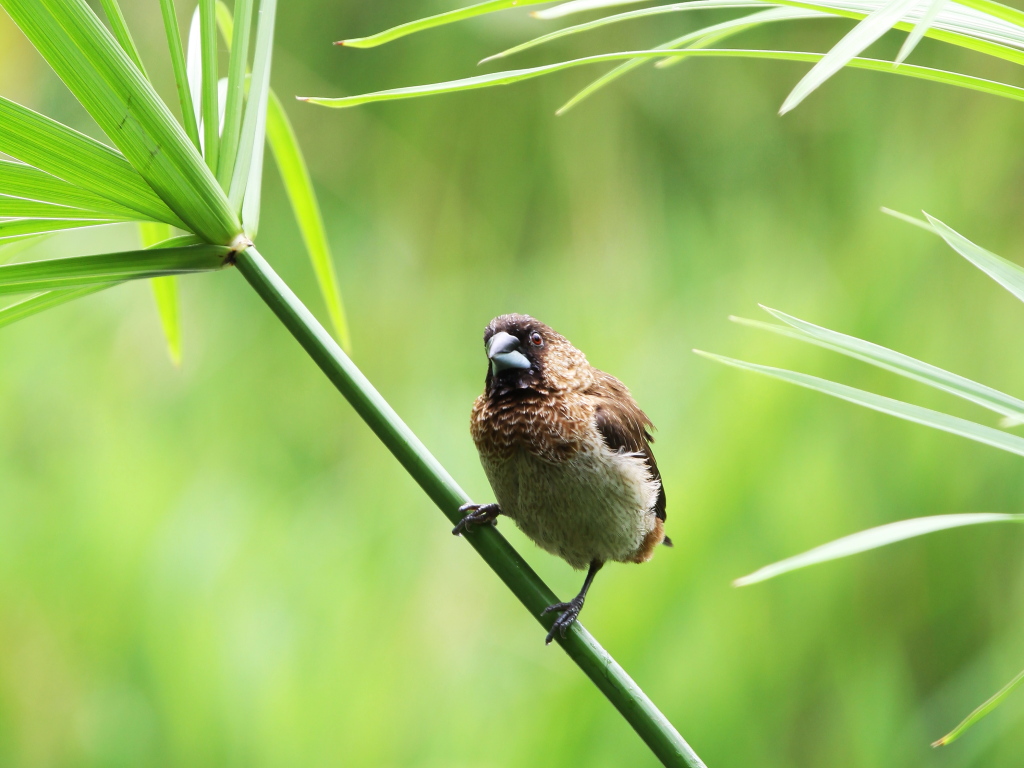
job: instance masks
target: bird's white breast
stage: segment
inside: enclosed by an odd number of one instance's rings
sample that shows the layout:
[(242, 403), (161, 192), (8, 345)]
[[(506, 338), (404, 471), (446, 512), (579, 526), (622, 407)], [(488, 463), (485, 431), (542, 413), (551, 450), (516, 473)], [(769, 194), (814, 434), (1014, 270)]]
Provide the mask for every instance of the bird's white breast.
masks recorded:
[(583, 449), (567, 460), (552, 463), (522, 448), (505, 457), (481, 455), (482, 463), (503, 514), (513, 518), (520, 529), (542, 548), (563, 558), (575, 568), (585, 568), (594, 560), (630, 561), (655, 525), (654, 505), (659, 491), (658, 481), (652, 478), (643, 456), (613, 451), (600, 444)]

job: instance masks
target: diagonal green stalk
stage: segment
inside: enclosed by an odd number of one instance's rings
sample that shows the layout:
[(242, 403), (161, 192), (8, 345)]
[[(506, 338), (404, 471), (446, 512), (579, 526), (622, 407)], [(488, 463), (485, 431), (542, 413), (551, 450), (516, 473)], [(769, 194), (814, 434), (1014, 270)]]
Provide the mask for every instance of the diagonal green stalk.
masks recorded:
[[(239, 271), (361, 417), (451, 522), (460, 520), (459, 507), (471, 500), (413, 433), (254, 247), (236, 257)], [(666, 767), (704, 768), (704, 764), (637, 684), (577, 621), (565, 639), (555, 636), (561, 647), (607, 697)], [(488, 526), (467, 534), (467, 540), (543, 627), (549, 628), (554, 617), (540, 615), (543, 609), (557, 600), (554, 594), (498, 531)]]

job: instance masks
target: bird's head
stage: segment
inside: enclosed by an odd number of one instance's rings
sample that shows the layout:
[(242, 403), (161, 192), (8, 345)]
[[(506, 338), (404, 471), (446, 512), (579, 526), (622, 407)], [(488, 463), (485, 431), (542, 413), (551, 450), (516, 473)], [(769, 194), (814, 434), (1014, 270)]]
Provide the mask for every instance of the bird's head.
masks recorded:
[(488, 363), (486, 387), (488, 393), (500, 396), (518, 390), (532, 390), (542, 392), (564, 391), (589, 382), (591, 369), (584, 355), (565, 338), (543, 323), (527, 315), (509, 314), (497, 317), (488, 324), (483, 337)]

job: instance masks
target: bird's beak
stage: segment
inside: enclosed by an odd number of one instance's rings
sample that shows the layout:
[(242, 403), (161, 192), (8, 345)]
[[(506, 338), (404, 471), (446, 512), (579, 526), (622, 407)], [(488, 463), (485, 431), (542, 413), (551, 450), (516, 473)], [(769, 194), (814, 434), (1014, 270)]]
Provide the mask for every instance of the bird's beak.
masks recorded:
[(487, 345), (487, 356), (491, 362), (492, 373), (496, 374), (507, 369), (529, 369), (531, 364), (527, 357), (518, 351), (520, 343), (517, 338), (505, 332), (500, 332), (493, 335)]

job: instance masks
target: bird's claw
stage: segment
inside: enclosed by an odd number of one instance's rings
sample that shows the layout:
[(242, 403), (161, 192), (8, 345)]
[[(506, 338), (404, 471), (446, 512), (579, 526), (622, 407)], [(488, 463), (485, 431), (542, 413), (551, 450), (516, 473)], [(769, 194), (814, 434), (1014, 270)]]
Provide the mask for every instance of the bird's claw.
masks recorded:
[(457, 525), (452, 529), (452, 534), (457, 536), (469, 530), (475, 525), (496, 524), (496, 519), (500, 513), (500, 505), (493, 504), (464, 504), (458, 510), (464, 515)]
[(546, 637), (545, 642), (546, 645), (551, 643), (555, 636), (556, 632), (564, 639), (571, 625), (576, 622), (582, 607), (582, 600), (575, 599), (569, 602), (559, 603), (548, 606), (542, 611), (541, 616), (551, 612), (560, 612), (559, 616), (552, 625)]

